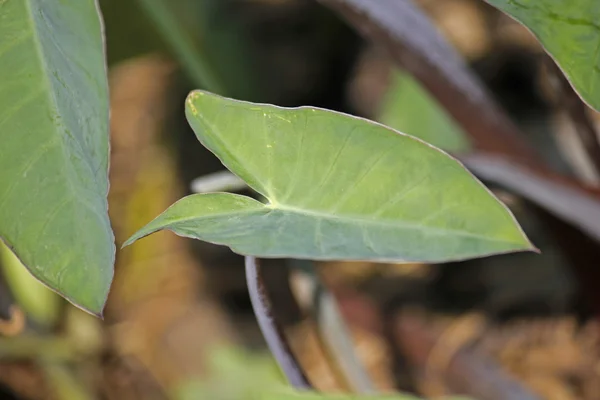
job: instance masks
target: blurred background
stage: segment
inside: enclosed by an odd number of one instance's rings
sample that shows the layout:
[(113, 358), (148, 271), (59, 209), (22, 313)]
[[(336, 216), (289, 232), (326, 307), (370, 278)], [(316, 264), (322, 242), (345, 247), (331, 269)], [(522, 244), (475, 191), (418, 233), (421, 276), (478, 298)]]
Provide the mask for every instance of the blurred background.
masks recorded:
[[(124, 240), (182, 196), (190, 193), (193, 179), (225, 169), (217, 159), (199, 144), (184, 118), (183, 105), (188, 91), (201, 87), (231, 97), (286, 106), (312, 105), (375, 119), (452, 151), (468, 146), (468, 139), (409, 76), (396, 69), (384, 52), (361, 39), (343, 20), (313, 0), (100, 0), (107, 38), (111, 109), (111, 171), (110, 212), (118, 249)], [(541, 400), (600, 399), (600, 308), (593, 302), (594, 282), (581, 282), (587, 268), (597, 267), (600, 244), (501, 187), (490, 187), (511, 209), (541, 253), (508, 255), (442, 265), (390, 265), (363, 263), (319, 263), (320, 278), (335, 297), (354, 342), (355, 351), (380, 392), (404, 391), (426, 397), (473, 393), (473, 385), (488, 385), (477, 390), (480, 400), (504, 398), (507, 382), (523, 387)], [(257, 390), (284, 381), (264, 344), (248, 299), (242, 258), (225, 248), (160, 232), (117, 253), (116, 274), (103, 321), (83, 313), (34, 281), (8, 252), (3, 249), (0, 306), (0, 399), (212, 399), (217, 400), (250, 399)], [(418, 0), (440, 30), (466, 60), (550, 166), (578, 181), (597, 186), (600, 178), (557, 100), (552, 74), (540, 45), (523, 27), (480, 0)], [(332, 394), (351, 391), (308, 310), (305, 278), (286, 269), (286, 260), (275, 260), (265, 265), (265, 277), (278, 321), (284, 326), (289, 342), (315, 388)], [(590, 112), (588, 116), (600, 126), (600, 118)]]

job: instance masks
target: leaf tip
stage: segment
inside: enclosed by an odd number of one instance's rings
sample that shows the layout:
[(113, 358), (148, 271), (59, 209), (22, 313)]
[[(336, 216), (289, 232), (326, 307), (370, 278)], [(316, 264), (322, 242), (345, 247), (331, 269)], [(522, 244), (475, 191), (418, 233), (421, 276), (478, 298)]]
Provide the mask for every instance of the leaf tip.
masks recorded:
[(513, 218), (515, 227), (520, 235), (519, 241), (514, 243), (518, 246), (515, 250), (517, 252), (532, 252), (537, 254), (541, 254), (540, 249), (536, 246), (532, 242), (519, 224), (513, 214)]
[(520, 235), (521, 239), (518, 243), (519, 248), (514, 250), (517, 252), (530, 252), (538, 254), (541, 254), (541, 250), (536, 246), (533, 243), (525, 233), (515, 220), (515, 222), (519, 230)]
[(157, 231), (153, 229), (148, 230), (148, 225), (139, 230), (130, 237), (121, 245), (121, 249), (127, 247), (132, 244), (138, 240), (143, 238)]
[(188, 95), (186, 99), (186, 102), (187, 108), (194, 116), (198, 116), (198, 111), (196, 106), (195, 103), (198, 99), (204, 96), (204, 95), (208, 93), (200, 90), (192, 90)]
[(124, 242), (121, 246), (121, 250), (128, 246), (132, 244), (139, 239), (139, 238), (137, 234), (134, 234)]
[(104, 310), (106, 303), (108, 299), (108, 295), (110, 290), (106, 291), (105, 295), (101, 297), (96, 297), (91, 301), (83, 299), (79, 299), (69, 296), (65, 293), (54, 289), (49, 287), (53, 291), (66, 300), (75, 307), (82, 311), (100, 319), (104, 321)]
[(541, 254), (542, 252), (541, 250), (530, 241), (527, 238), (529, 246), (527, 250), (528, 251), (532, 252), (536, 254)]
[(77, 308), (103, 321), (104, 321), (104, 314), (105, 302), (98, 308), (92, 308), (86, 307), (76, 303), (73, 301), (67, 298), (67, 300)]

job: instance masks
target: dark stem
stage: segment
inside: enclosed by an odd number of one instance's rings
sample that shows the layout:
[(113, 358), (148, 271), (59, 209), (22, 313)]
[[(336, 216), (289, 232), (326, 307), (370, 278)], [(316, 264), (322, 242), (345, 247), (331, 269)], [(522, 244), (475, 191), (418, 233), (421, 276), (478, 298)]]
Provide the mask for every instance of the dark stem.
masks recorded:
[(269, 348), (291, 385), (298, 389), (310, 390), (312, 387), (305, 375), (302, 368), (290, 348), (282, 329), (275, 319), (272, 306), (267, 294), (262, 275), (262, 271), (259, 259), (251, 256), (246, 256), (245, 260), (246, 276), (250, 299), (261, 331)]
[(424, 13), (410, 0), (318, 0), (342, 16), (367, 39), (382, 47), (397, 65), (411, 74), (446, 110), (460, 125), (468, 135), (475, 148), (480, 151), (508, 156), (526, 165), (536, 165), (540, 162), (537, 154), (523, 138), (518, 129), (496, 104), (478, 79), (465, 64), (461, 57), (447, 42)]

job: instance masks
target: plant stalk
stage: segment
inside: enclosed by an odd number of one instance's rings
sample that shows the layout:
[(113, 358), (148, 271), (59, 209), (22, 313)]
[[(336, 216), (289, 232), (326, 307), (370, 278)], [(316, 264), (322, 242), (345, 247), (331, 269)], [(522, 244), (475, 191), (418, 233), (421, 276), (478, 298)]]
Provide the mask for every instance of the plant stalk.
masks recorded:
[(312, 386), (306, 377), (301, 366), (291, 350), (282, 329), (275, 319), (271, 303), (269, 299), (262, 275), (262, 271), (259, 259), (251, 256), (245, 256), (246, 277), (250, 299), (261, 331), (270, 350), (291, 385), (298, 389), (308, 390), (312, 389)]

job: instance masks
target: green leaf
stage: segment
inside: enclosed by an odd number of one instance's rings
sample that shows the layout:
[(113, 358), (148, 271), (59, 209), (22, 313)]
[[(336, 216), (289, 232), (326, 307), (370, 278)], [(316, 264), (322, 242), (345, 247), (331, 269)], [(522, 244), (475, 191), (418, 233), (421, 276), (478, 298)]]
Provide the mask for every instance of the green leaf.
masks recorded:
[[(366, 395), (348, 394), (326, 394), (311, 392), (302, 392), (290, 389), (286, 390), (274, 390), (269, 392), (265, 391), (260, 395), (256, 397), (256, 400), (421, 400), (421, 398), (408, 394), (403, 394), (399, 393), (393, 394)], [(439, 397), (435, 400), (473, 400), (469, 398), (451, 396), (449, 397)]]
[(393, 76), (392, 84), (388, 90), (383, 102), (378, 120), (382, 123), (400, 131), (419, 138), (433, 145), (445, 150), (456, 153), (470, 150), (470, 143), (462, 130), (454, 121), (424, 89), (409, 74), (395, 69)]
[(35, 277), (83, 309), (98, 314), (102, 311), (113, 275), (114, 243), (107, 212), (108, 172), (108, 92), (104, 56), (102, 26), (97, 5), (93, 0), (63, 0), (59, 2), (35, 0), (13, 0), (0, 3), (0, 143), (0, 235)]
[[(220, 345), (210, 349), (206, 357), (207, 375), (203, 379), (194, 378), (177, 385), (173, 391), (173, 398), (180, 400), (210, 399), (215, 400), (254, 399), (262, 393), (275, 389), (286, 389), (285, 382), (273, 358), (266, 354), (247, 351), (241, 347)], [(235, 385), (230, 384), (235, 381)]]
[(538, 39), (547, 51), (556, 61), (581, 97), (592, 107), (600, 112), (600, 2), (596, 0), (485, 0), (490, 4), (503, 11), (527, 27)]
[[(369, 395), (336, 394), (325, 394), (310, 392), (302, 392), (289, 390), (285, 391), (281, 390), (282, 391), (273, 391), (269, 393), (266, 393), (257, 398), (257, 400), (419, 400), (422, 398), (407, 394), (391, 394)], [(473, 400), (469, 398), (451, 396), (449, 397), (439, 397), (435, 400)]]
[(291, 109), (232, 100), (197, 90), (188, 97), (186, 111), (188, 119), (202, 144), (215, 153), (227, 167), (268, 200), (267, 205), (247, 197), (224, 193), (192, 195), (181, 200), (130, 238), (126, 244), (158, 230), (169, 229), (180, 235), (226, 245), (241, 254), (269, 257), (394, 261), (430, 261), (458, 260), (491, 254), (533, 249), (508, 210), (479, 182), (454, 159), (426, 143), (368, 120), (310, 107)]
[(302, 392), (289, 389), (287, 390), (274, 390), (270, 392), (265, 392), (259, 396), (256, 397), (257, 400), (418, 400), (421, 398), (406, 394), (393, 394), (371, 395), (339, 394), (326, 394), (311, 392)]
[[(231, 346), (211, 348), (207, 358), (208, 376), (203, 379), (192, 379), (178, 385), (174, 388), (172, 397), (178, 400), (193, 400), (197, 399), (228, 400), (246, 399), (251, 400), (356, 400), (417, 400), (418, 398), (410, 395), (400, 394), (376, 395), (368, 396), (333, 394), (322, 394), (314, 392), (299, 392), (287, 386), (282, 377), (274, 360), (269, 356), (259, 353), (248, 352), (241, 348)], [(235, 385), (230, 384), (235, 381)]]

